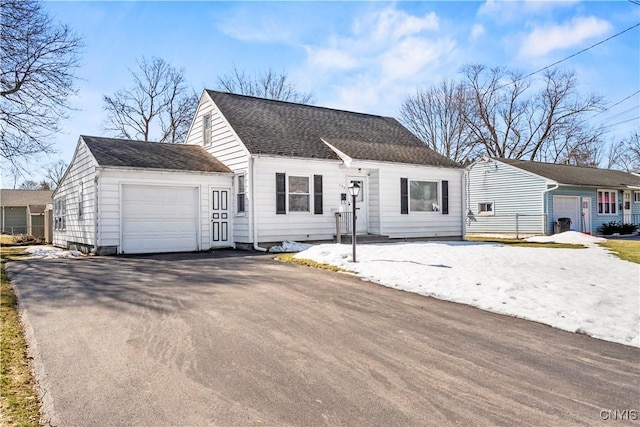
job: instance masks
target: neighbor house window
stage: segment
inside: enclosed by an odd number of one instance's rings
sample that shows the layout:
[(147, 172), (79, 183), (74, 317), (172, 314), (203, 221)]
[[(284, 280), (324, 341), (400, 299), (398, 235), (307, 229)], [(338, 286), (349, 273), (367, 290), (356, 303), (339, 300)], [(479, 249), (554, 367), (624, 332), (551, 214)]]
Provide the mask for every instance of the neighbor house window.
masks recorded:
[(602, 214), (606, 215), (608, 214), (613, 215), (617, 214), (617, 192), (614, 190), (598, 190), (597, 194), (598, 214)]
[(634, 202), (636, 203), (640, 203), (640, 191), (634, 191)]
[(66, 203), (65, 199), (56, 199), (54, 202), (54, 230), (66, 230)]
[(436, 212), (440, 210), (438, 195), (438, 182), (416, 181), (410, 181), (409, 188), (409, 203), (410, 211), (423, 212)]
[(494, 206), (493, 202), (482, 202), (478, 204), (478, 209), (479, 215), (487, 216), (491, 216), (494, 215)]
[(246, 212), (245, 211), (246, 188), (245, 183), (245, 175), (237, 175), (237, 212), (238, 214)]
[(303, 176), (288, 176), (288, 192), (289, 212), (310, 212), (310, 188), (309, 177)]
[(203, 116), (203, 135), (204, 145), (210, 145), (212, 141), (211, 130), (211, 114), (207, 114)]

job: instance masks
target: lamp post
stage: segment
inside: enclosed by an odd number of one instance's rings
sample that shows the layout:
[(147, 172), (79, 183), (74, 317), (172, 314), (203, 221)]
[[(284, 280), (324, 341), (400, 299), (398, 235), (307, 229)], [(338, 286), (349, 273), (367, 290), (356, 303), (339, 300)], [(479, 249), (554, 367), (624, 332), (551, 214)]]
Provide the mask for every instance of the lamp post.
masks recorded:
[(360, 185), (356, 182), (352, 181), (347, 187), (348, 191), (352, 198), (352, 259), (355, 264), (356, 261), (356, 198), (358, 197), (360, 190)]

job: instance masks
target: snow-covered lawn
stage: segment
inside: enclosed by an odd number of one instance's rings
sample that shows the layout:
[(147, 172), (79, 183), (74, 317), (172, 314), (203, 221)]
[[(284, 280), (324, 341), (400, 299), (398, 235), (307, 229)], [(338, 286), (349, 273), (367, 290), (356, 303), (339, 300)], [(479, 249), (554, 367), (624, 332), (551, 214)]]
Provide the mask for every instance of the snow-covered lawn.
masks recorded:
[(352, 246), (331, 244), (316, 245), (295, 256), (355, 271), (360, 277), (386, 286), (437, 298), (471, 305), (486, 310), (541, 322), (558, 328), (640, 348), (640, 265), (621, 260), (594, 243), (599, 239), (573, 232), (568, 232), (548, 238), (536, 238), (562, 242), (587, 244), (587, 249), (571, 249), (520, 247), (493, 243), (465, 242), (451, 242), (376, 244), (358, 245), (357, 250), (357, 263), (351, 262)]

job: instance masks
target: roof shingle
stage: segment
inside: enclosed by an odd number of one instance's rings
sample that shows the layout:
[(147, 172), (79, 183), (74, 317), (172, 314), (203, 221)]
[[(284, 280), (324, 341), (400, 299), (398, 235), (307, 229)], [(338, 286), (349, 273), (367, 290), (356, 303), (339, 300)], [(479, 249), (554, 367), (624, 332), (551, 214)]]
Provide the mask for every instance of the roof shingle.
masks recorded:
[(451, 160), (433, 151), (396, 120), (392, 118), (273, 100), (207, 90), (207, 92), (248, 149), (251, 154), (265, 154), (306, 158), (338, 159), (337, 155), (321, 140), (325, 140), (353, 159), (382, 161), (455, 167), (461, 167)]
[(640, 176), (622, 171), (615, 170), (547, 163), (510, 159), (495, 159), (521, 169), (549, 179), (555, 181), (560, 184), (569, 185), (613, 188), (640, 187)]
[(174, 144), (125, 140), (121, 139), (87, 136), (82, 135), (82, 138), (100, 166), (125, 167), (153, 169), (179, 170), (205, 172), (231, 172), (231, 170), (199, 146), (193, 145)]
[(53, 190), (45, 190), (1, 189), (0, 192), (0, 205), (5, 206), (16, 206), (41, 205), (45, 205), (48, 203), (52, 203), (52, 198)]

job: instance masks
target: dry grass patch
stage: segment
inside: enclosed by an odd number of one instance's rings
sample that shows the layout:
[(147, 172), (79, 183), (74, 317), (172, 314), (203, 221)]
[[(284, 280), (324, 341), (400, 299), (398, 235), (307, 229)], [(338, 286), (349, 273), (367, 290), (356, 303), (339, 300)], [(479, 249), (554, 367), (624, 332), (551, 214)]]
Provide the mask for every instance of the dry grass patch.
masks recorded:
[(3, 246), (11, 245), (15, 244), (16, 240), (16, 236), (3, 234), (0, 234), (0, 245)]
[(296, 253), (287, 253), (276, 256), (275, 260), (306, 266), (338, 272), (343, 272), (350, 273), (354, 274), (356, 272), (331, 265), (317, 262), (309, 259), (299, 258), (295, 258)]
[(521, 247), (550, 248), (559, 248), (582, 249), (586, 248), (586, 246), (580, 244), (558, 243), (550, 243), (529, 242), (523, 239), (507, 238), (480, 237), (476, 236), (467, 236), (464, 240), (471, 241), (493, 243), (501, 243), (507, 245)]
[(640, 241), (611, 240), (609, 240), (606, 242), (600, 243), (600, 246), (610, 249), (615, 255), (622, 259), (638, 264), (640, 264)]
[(5, 263), (9, 260), (18, 259), (24, 252), (24, 248), (12, 248), (2, 247), (0, 254), (1, 261), (0, 270), (0, 318), (1, 322), (0, 329), (0, 412), (2, 416), (0, 420), (0, 426), (38, 426), (40, 417), (40, 403), (30, 361), (27, 355), (27, 347), (17, 308), (17, 298), (8, 280), (5, 270)]

